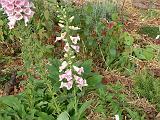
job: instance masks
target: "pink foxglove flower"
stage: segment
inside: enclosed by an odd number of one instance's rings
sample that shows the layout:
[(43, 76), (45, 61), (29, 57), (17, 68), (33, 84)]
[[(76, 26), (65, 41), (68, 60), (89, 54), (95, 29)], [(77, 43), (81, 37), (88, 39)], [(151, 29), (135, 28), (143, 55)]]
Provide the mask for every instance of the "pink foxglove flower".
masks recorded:
[(83, 74), (84, 70), (83, 67), (80, 67), (80, 68), (76, 66), (73, 66), (74, 69), (80, 76), (82, 72)]
[(62, 81), (64, 79), (68, 80), (66, 81), (71, 81), (72, 79), (72, 71), (68, 69), (64, 74), (60, 75), (59, 76), (60, 80), (58, 81)]
[(79, 52), (80, 47), (77, 45), (71, 45), (72, 48), (77, 52)]
[(14, 15), (16, 20), (20, 20), (24, 18), (23, 17), (21, 13), (17, 13)]
[(72, 71), (71, 70), (67, 70), (65, 73), (66, 75), (66, 77), (65, 77), (67, 80), (68, 81), (72, 80)]
[(85, 82), (87, 81), (85, 80), (81, 77), (74, 75), (75, 81), (76, 79), (77, 87), (79, 87), (80, 90), (82, 90), (82, 87), (87, 86), (89, 85)]
[(73, 44), (77, 44), (77, 41), (81, 41), (80, 40), (79, 34), (77, 37), (74, 37), (70, 36), (70, 38)]
[(9, 4), (14, 4), (12, 3), (16, 0), (8, 0)]
[(16, 21), (18, 21), (22, 19), (24, 19), (25, 23), (26, 27), (27, 26), (27, 22), (28, 24), (30, 18), (33, 17), (34, 13), (31, 9), (33, 5), (31, 4), (34, 4), (28, 1), (30, 0), (0, 0), (0, 4), (4, 11), (4, 13), (8, 16), (9, 24), (8, 22), (9, 28), (10, 29), (14, 28), (14, 27), (16, 23)]
[(13, 11), (14, 9), (14, 4), (8, 4), (5, 6), (5, 10), (8, 11)]
[(60, 88), (62, 88), (66, 87), (68, 91), (69, 90), (71, 89), (73, 85), (73, 81), (69, 81), (65, 83), (63, 82), (61, 82), (61, 84)]
[(59, 68), (59, 72), (63, 72), (61, 71), (64, 70), (68, 65), (69, 64), (65, 61), (64, 60), (62, 64)]
[(0, 5), (1, 3), (2, 8), (5, 8), (8, 4), (7, 0), (0, 0)]
[(63, 75), (59, 75), (59, 81), (62, 81), (66, 76), (66, 74), (61, 74)]

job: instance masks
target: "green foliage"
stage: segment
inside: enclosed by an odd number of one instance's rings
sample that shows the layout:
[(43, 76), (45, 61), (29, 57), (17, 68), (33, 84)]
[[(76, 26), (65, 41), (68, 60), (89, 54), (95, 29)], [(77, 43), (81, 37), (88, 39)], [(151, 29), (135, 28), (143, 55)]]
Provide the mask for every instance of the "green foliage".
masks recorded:
[(149, 35), (147, 36), (151, 37), (155, 39), (157, 36), (158, 34), (159, 36), (160, 32), (159, 27), (149, 26), (144, 26), (140, 28), (139, 33), (142, 34)]
[(145, 46), (145, 48), (138, 47), (133, 49), (133, 52), (138, 59), (145, 60), (153, 60), (153, 59), (155, 56), (155, 52), (156, 52), (155, 48), (151, 47), (153, 46), (147, 45), (149, 46)]
[[(101, 113), (104, 117), (105, 118), (109, 116), (119, 115), (120, 119), (124, 119), (125, 117), (129, 119), (131, 118), (135, 120), (137, 119), (142, 120), (144, 120), (144, 118), (140, 116), (141, 114), (140, 112), (133, 108), (127, 103), (127, 99), (125, 94), (121, 92), (123, 91), (121, 90), (125, 89), (118, 83), (116, 84), (109, 84), (98, 90), (98, 92), (99, 98), (100, 98), (98, 103), (99, 103), (96, 109), (96, 111)], [(135, 115), (137, 116), (134, 116)]]
[(57, 120), (69, 120), (69, 115), (66, 111), (64, 112), (63, 112), (58, 116)]
[[(119, 68), (123, 70), (126, 68), (124, 67), (131, 68), (133, 66), (128, 57), (132, 54), (131, 47), (133, 44), (134, 40), (128, 33), (123, 31), (123, 26), (121, 22), (119, 22), (119, 18), (117, 13), (115, 13), (109, 14), (109, 18), (108, 16), (102, 16), (97, 13), (102, 13), (104, 12), (100, 12), (96, 13), (95, 11), (100, 9), (95, 9), (93, 5), (91, 4), (87, 4), (87, 5), (82, 7), (84, 9), (73, 8), (68, 7), (70, 14), (71, 14), (75, 15), (75, 17), (74, 24), (79, 24), (81, 29), (80, 33), (81, 33), (83, 52), (84, 56), (85, 54), (89, 55), (97, 60), (100, 56), (103, 60), (103, 63), (106, 69), (107, 68), (115, 69)], [(76, 9), (76, 15), (75, 13), (75, 9)]]
[[(126, 95), (122, 92), (124, 88), (119, 84), (109, 84), (105, 86), (101, 84), (102, 76), (92, 71), (92, 61), (102, 61), (102, 66), (106, 69), (117, 69), (131, 75), (134, 70), (134, 65), (130, 59), (130, 55), (142, 60), (147, 60), (160, 59), (159, 54), (159, 46), (151, 45), (147, 45), (143, 47), (133, 47), (135, 40), (129, 33), (124, 31), (123, 25), (120, 21), (117, 11), (117, 6), (111, 1), (107, 1), (95, 3), (88, 3), (82, 7), (74, 6), (70, 4), (62, 3), (58, 3), (61, 5), (61, 9), (66, 8), (67, 12), (67, 18), (74, 16), (75, 18), (72, 24), (80, 27), (79, 35), (81, 36), (81, 42), (80, 46), (82, 49), (78, 55), (77, 53), (78, 58), (74, 61), (76, 66), (83, 66), (85, 73), (81, 76), (87, 81), (88, 87), (81, 91), (75, 88), (68, 91), (64, 89), (60, 89), (59, 72), (59, 68), (61, 64), (60, 56), (63, 51), (62, 49), (57, 49), (56, 47), (59, 41), (54, 43), (56, 34), (60, 34), (61, 30), (56, 30), (58, 18), (57, 15), (57, 0), (33, 0), (35, 6), (35, 15), (29, 23), (27, 27), (24, 27), (24, 23), (22, 21), (18, 22), (13, 30), (8, 29), (6, 16), (0, 10), (0, 41), (1, 43), (18, 45), (20, 46), (18, 54), (16, 51), (14, 56), (22, 58), (24, 64), (18, 70), (18, 77), (25, 77), (27, 80), (20, 82), (25, 87), (24, 91), (14, 96), (6, 96), (0, 98), (0, 119), (7, 120), (70, 120), (83, 120), (86, 116), (86, 111), (94, 101), (90, 100), (83, 102), (81, 100), (86, 93), (92, 90), (98, 93), (98, 104), (95, 111), (100, 113), (105, 118), (112, 116), (119, 115), (121, 119), (128, 118), (126, 119), (140, 120), (144, 120), (144, 115), (135, 108), (127, 103)], [(155, 104), (157, 104), (157, 108), (160, 110), (160, 94), (159, 96), (160, 88), (160, 81), (147, 73), (142, 73), (135, 77), (135, 93), (142, 97), (146, 97), (150, 101)], [(154, 38), (159, 34), (159, 30), (151, 27), (143, 27), (140, 31)], [(2, 53), (0, 48), (0, 64), (5, 64), (12, 59), (13, 55), (8, 56)], [(0, 83), (9, 80), (9, 75), (4, 75), (2, 78), (0, 75)], [(49, 39), (53, 43), (47, 44)], [(78, 33), (70, 32), (74, 35)], [(87, 60), (88, 58), (92, 58), (92, 60)], [(67, 36), (69, 37), (70, 33), (69, 32)]]
[(146, 71), (143, 71), (143, 73), (139, 74), (136, 75), (134, 79), (135, 79), (135, 91), (140, 97), (144, 97), (148, 99), (148, 100), (154, 104), (158, 104), (157, 105), (158, 110), (160, 110), (160, 101), (159, 103), (160, 99), (159, 100), (160, 96), (159, 94), (160, 90), (160, 80), (158, 78), (154, 78), (154, 76), (153, 76)]

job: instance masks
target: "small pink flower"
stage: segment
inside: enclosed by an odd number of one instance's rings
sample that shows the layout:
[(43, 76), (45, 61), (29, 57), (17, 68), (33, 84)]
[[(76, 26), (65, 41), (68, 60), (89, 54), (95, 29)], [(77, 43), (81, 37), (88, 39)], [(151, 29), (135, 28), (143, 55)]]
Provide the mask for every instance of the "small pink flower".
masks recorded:
[(69, 90), (71, 89), (73, 85), (73, 81), (70, 81), (66, 83), (62, 82), (61, 83), (60, 89), (61, 88), (62, 88), (66, 87), (68, 91)]
[(67, 80), (68, 81), (72, 80), (72, 71), (68, 69), (65, 73), (66, 75), (66, 77), (65, 77)]
[(7, 4), (5, 8), (7, 11), (10, 11), (14, 9), (14, 4)]
[(88, 86), (88, 85), (86, 81), (87, 80), (83, 80), (83, 84), (77, 84), (77, 86), (82, 92), (82, 87)]
[(14, 11), (12, 10), (5, 10), (5, 14), (6, 12), (7, 16), (12, 17), (14, 15)]
[(79, 52), (80, 47), (79, 46), (71, 45), (72, 48), (77, 52)]
[(74, 37), (70, 36), (70, 38), (73, 44), (77, 44), (77, 41), (81, 41), (80, 40), (79, 34), (77, 37)]
[(83, 67), (80, 68), (76, 66), (73, 66), (74, 69), (80, 76), (82, 72), (83, 74), (84, 70)]
[(33, 14), (32, 13), (32, 10), (30, 8), (27, 8), (23, 9), (24, 14), (29, 15)]
[(63, 75), (59, 75), (60, 80), (58, 81), (62, 81), (66, 76), (66, 74), (61, 74)]
[(32, 7), (28, 1), (24, 0), (24, 7)]
[(9, 5), (10, 4), (12, 4), (16, 1), (14, 0), (8, 0)]
[(20, 7), (15, 7), (14, 10), (14, 12), (19, 13), (20, 13), (24, 10)]
[(14, 15), (16, 20), (20, 20), (24, 18), (23, 17), (21, 13), (17, 13)]
[(23, 6), (26, 0), (15, 0), (15, 6), (19, 7)]
[(71, 81), (72, 79), (72, 71), (68, 69), (64, 74), (60, 75), (59, 76), (60, 80), (58, 81), (62, 81), (64, 79), (68, 80), (66, 81)]
[(68, 64), (65, 60), (59, 68), (59, 72), (63, 72), (61, 71), (64, 70), (68, 65)]
[(0, 3), (3, 9), (4, 8), (8, 5), (8, 2), (5, 0), (1, 0)]
[(89, 85), (85, 82), (87, 81), (85, 80), (81, 77), (74, 75), (75, 81), (76, 79), (77, 87), (79, 87), (80, 90), (82, 90), (82, 87), (87, 86)]
[(69, 44), (68, 41), (64, 47), (64, 49), (67, 53), (69, 51), (70, 47), (69, 48)]
[[(34, 13), (31, 9), (31, 8), (33, 5), (31, 7), (29, 0), (0, 0), (0, 4), (2, 7), (4, 11), (4, 13), (6, 13), (8, 17), (9, 23), (8, 22), (9, 28), (10, 29), (14, 28), (14, 26), (16, 23), (16, 21), (23, 19), (24, 19), (25, 23), (25, 25), (26, 27), (29, 20), (34, 14)], [(15, 20), (10, 20), (13, 19)]]
[(25, 26), (27, 26), (27, 22), (28, 23), (30, 18), (35, 14), (33, 13), (35, 12), (31, 11), (31, 15), (28, 15), (24, 14), (23, 16), (25, 24)]

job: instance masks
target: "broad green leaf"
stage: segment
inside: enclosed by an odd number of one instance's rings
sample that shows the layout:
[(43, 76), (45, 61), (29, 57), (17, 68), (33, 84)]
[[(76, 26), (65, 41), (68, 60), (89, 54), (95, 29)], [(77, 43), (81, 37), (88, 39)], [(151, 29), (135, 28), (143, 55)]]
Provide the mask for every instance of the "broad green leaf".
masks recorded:
[(4, 96), (6, 97), (1, 97), (0, 99), (0, 103), (3, 104), (4, 104), (15, 109), (15, 110), (19, 110), (21, 106), (21, 104), (17, 97), (13, 96)]
[(112, 16), (112, 20), (114, 21), (118, 20), (118, 14), (117, 13), (113, 13)]
[(69, 120), (69, 115), (66, 111), (64, 112), (63, 112), (59, 115), (58, 116), (57, 120)]
[(124, 43), (129, 46), (131, 46), (132, 45), (134, 41), (133, 37), (132, 37), (128, 35), (129, 36), (125, 36), (125, 42)]
[(48, 20), (49, 20), (49, 11), (47, 10), (45, 10), (44, 15), (45, 19)]
[(3, 26), (4, 23), (1, 19), (0, 22), (0, 26)]
[(143, 50), (143, 53), (146, 59), (149, 60), (153, 59), (154, 55), (154, 50), (151, 48), (147, 48)]
[(38, 115), (38, 117), (39, 115), (38, 120), (54, 120), (53, 116), (49, 115), (48, 114), (43, 112), (39, 112)]
[(40, 107), (49, 103), (46, 101), (42, 101), (36, 105), (36, 107)]
[(76, 120), (80, 120), (81, 115), (84, 113), (87, 108), (91, 105), (92, 101), (92, 100), (88, 101), (87, 101), (84, 103), (83, 104), (79, 110), (78, 113), (78, 119)]
[(70, 112), (74, 107), (74, 100), (72, 100), (72, 102), (71, 100), (67, 106), (67, 112)]

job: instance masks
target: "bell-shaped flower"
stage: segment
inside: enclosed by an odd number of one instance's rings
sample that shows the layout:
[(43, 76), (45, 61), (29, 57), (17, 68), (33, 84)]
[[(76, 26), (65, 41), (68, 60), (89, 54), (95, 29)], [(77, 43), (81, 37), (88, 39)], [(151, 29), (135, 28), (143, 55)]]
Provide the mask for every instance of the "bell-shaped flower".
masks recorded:
[(9, 27), (9, 29), (10, 29), (14, 28), (16, 21), (17, 20), (13, 17), (8, 17), (9, 21), (8, 23)]
[(74, 69), (80, 76), (82, 72), (83, 74), (84, 70), (83, 67), (80, 67), (80, 68), (76, 66), (73, 66)]
[(80, 47), (77, 45), (71, 45), (72, 48), (77, 52), (79, 52)]
[(76, 79), (77, 86), (81, 91), (82, 89), (82, 87), (87, 86), (88, 86), (87, 82), (85, 81), (87, 80), (85, 80), (81, 77), (74, 75), (75, 81)]
[(70, 90), (71, 89), (73, 85), (73, 81), (69, 81), (65, 83), (63, 82), (61, 82), (60, 88), (64, 88), (64, 87), (68, 89), (66, 90)]
[(79, 30), (81, 28), (73, 26), (69, 26), (70, 29), (73, 30)]
[(61, 71), (64, 70), (68, 65), (69, 64), (65, 61), (63, 61), (61, 66), (59, 68), (59, 72), (63, 72)]
[(67, 42), (64, 47), (64, 49), (67, 53), (69, 51), (70, 47), (69, 48), (69, 43)]
[(34, 14), (34, 12), (30, 9), (34, 7), (31, 6), (31, 2), (30, 4), (29, 0), (0, 0), (0, 5), (1, 5), (3, 9), (5, 14), (7, 14), (9, 22), (8, 25), (9, 25), (9, 29), (15, 28), (14, 27), (14, 26), (16, 23), (16, 21), (23, 19), (24, 19), (25, 25), (26, 27), (29, 20)]
[(70, 38), (73, 44), (77, 44), (77, 41), (81, 41), (80, 40), (79, 34), (77, 37), (74, 37), (70, 36)]
[(69, 68), (64, 74), (60, 75), (59, 76), (60, 80), (58, 81), (63, 81), (61, 80), (66, 79), (68, 81), (72, 80), (72, 72)]
[(65, 38), (66, 34), (66, 32), (63, 33), (62, 32), (60, 37), (56, 37), (56, 41), (54, 42), (60, 41), (58, 40), (63, 40)]
[(30, 3), (28, 1), (24, 0), (15, 0), (15, 6), (20, 7), (24, 6), (25, 1), (26, 2)]
[(14, 10), (14, 4), (7, 4), (5, 8), (5, 10), (9, 11)]
[(0, 5), (1, 3), (2, 8), (5, 8), (8, 4), (7, 0), (0, 0)]
[(24, 18), (23, 17), (21, 13), (17, 13), (14, 15), (16, 20), (20, 20)]
[(16, 1), (14, 0), (8, 0), (9, 5), (10, 4), (12, 4)]

